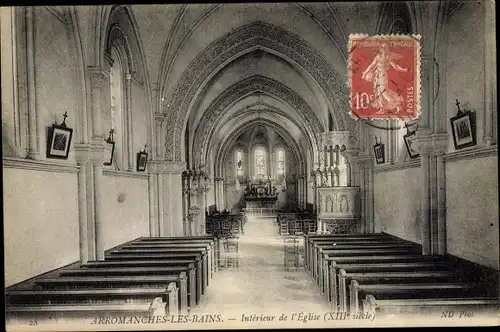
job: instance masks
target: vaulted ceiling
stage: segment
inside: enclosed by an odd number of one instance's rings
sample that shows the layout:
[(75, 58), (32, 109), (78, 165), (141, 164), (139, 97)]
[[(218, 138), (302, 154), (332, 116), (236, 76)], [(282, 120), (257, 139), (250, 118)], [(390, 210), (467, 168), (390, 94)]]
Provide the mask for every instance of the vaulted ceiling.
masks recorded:
[(135, 5), (131, 6), (141, 36), (149, 78), (157, 92), (155, 102), (166, 117), (166, 158), (173, 160), (189, 159), (191, 165), (208, 163), (209, 167), (225, 148), (253, 124), (269, 126), (286, 135), (302, 158), (311, 159), (316, 152), (318, 134), (328, 129), (329, 114), (332, 114), (333, 128), (340, 130), (353, 130), (353, 124), (347, 115), (347, 39), (350, 32), (370, 33), (375, 32), (380, 4), (346, 3), (318, 3), (306, 4), (276, 3), (272, 4), (243, 4)]

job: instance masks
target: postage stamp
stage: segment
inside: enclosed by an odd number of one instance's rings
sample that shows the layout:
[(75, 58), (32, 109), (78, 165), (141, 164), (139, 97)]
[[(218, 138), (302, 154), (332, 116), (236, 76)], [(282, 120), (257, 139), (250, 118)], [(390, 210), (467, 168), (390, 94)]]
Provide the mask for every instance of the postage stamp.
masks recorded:
[(411, 120), (418, 119), (420, 111), (420, 35), (379, 35), (371, 36), (363, 34), (350, 35), (348, 47), (349, 52), (348, 69), (350, 92), (350, 116), (356, 119), (386, 120), (390, 119)]

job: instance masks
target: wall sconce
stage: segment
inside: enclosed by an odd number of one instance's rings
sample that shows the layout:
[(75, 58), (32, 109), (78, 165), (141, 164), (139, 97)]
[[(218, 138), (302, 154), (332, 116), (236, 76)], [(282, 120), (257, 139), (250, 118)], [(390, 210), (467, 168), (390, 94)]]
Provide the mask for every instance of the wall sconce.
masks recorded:
[(108, 138), (105, 140), (106, 146), (106, 155), (104, 165), (106, 166), (110, 166), (112, 165), (115, 147), (115, 143), (113, 137), (114, 129), (110, 129)]
[(379, 143), (377, 138), (375, 135), (375, 139), (376, 143), (373, 147), (376, 161), (377, 164), (381, 164), (385, 163), (385, 148), (383, 143)]

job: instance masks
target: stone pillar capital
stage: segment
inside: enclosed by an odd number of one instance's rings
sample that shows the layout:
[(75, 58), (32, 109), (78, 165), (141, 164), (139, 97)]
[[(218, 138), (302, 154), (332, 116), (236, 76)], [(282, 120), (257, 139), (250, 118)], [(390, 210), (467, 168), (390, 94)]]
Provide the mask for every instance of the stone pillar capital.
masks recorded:
[(74, 152), (75, 158), (78, 163), (82, 163), (84, 164), (91, 160), (91, 145), (87, 144), (80, 144), (78, 143), (74, 145)]
[(373, 168), (374, 164), (374, 160), (373, 156), (367, 155), (361, 155), (357, 157), (356, 161), (359, 166), (363, 168), (368, 169)]
[(162, 112), (155, 112), (154, 115), (154, 119), (157, 124), (159, 123), (160, 124), (163, 122), (166, 116), (166, 114)]
[(153, 160), (148, 163), (148, 168), (151, 173), (161, 173), (180, 174), (185, 170), (186, 164), (183, 162), (172, 162), (164, 160)]
[(89, 78), (91, 85), (91, 87), (96, 88), (102, 89), (107, 81), (108, 81), (108, 75), (104, 68), (100, 67), (88, 67), (87, 70), (87, 74)]
[(445, 154), (448, 148), (448, 142), (449, 142), (448, 138), (448, 134), (444, 133), (440, 133), (442, 134), (436, 134), (432, 135), (432, 137), (433, 149), (436, 155), (440, 155), (441, 156)]
[(433, 152), (434, 148), (432, 137), (428, 135), (425, 136), (416, 134), (418, 136), (413, 140), (412, 144), (412, 148), (416, 150), (419, 154), (424, 155), (429, 155)]
[(105, 159), (105, 148), (104, 144), (100, 144), (98, 145), (91, 145), (90, 154), (90, 158), (94, 164), (102, 166), (103, 163)]

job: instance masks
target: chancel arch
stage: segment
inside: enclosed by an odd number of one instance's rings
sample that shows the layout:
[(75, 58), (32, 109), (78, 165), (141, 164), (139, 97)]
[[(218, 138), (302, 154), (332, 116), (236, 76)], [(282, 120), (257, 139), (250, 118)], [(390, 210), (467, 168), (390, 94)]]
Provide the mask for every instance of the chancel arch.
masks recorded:
[[(281, 124), (275, 119), (258, 118), (256, 119), (244, 121), (242, 125), (239, 126), (234, 129), (225, 139), (214, 141), (212, 145), (215, 166), (214, 169), (214, 176), (223, 176), (223, 167), (228, 152), (227, 152), (237, 139), (246, 131), (259, 125), (265, 126), (275, 131), (287, 142), (295, 158), (298, 162), (298, 172), (306, 173), (308, 156), (312, 156), (312, 151), (303, 151), (295, 138), (291, 135), (289, 130)], [(285, 123), (285, 121), (281, 119), (281, 123)]]
[(245, 98), (256, 94), (269, 96), (276, 99), (285, 105), (287, 110), (293, 115), (303, 120), (299, 122), (306, 123), (311, 136), (314, 137), (311, 133), (324, 131), (323, 127), (308, 104), (303, 101), (297, 94), (283, 84), (268, 78), (261, 76), (255, 76), (247, 79), (236, 84), (221, 94), (219, 98), (215, 101), (204, 114), (198, 127), (196, 128), (193, 141), (193, 147), (197, 150), (193, 150), (193, 155), (198, 156), (202, 156), (206, 151), (208, 140), (206, 139), (212, 136), (217, 124), (221, 123), (221, 117), (228, 117), (228, 109), (230, 110), (235, 103)]
[[(192, 62), (190, 66), (186, 69), (167, 104), (168, 114), (165, 140), (166, 160), (180, 161), (182, 154), (180, 148), (184, 149), (180, 138), (186, 127), (187, 119), (194, 100), (203, 88), (204, 84), (228, 63), (253, 47), (262, 47), (281, 55), (291, 63), (300, 68), (319, 85), (330, 103), (336, 103), (330, 107), (335, 114), (336, 129), (352, 128), (352, 121), (348, 116), (346, 111), (348, 103), (347, 98), (348, 94), (343, 79), (319, 53), (298, 37), (280, 28), (261, 22), (257, 22), (236, 30), (224, 37), (213, 43)], [(299, 48), (304, 54), (298, 53)], [(226, 47), (227, 52), (221, 52)]]

